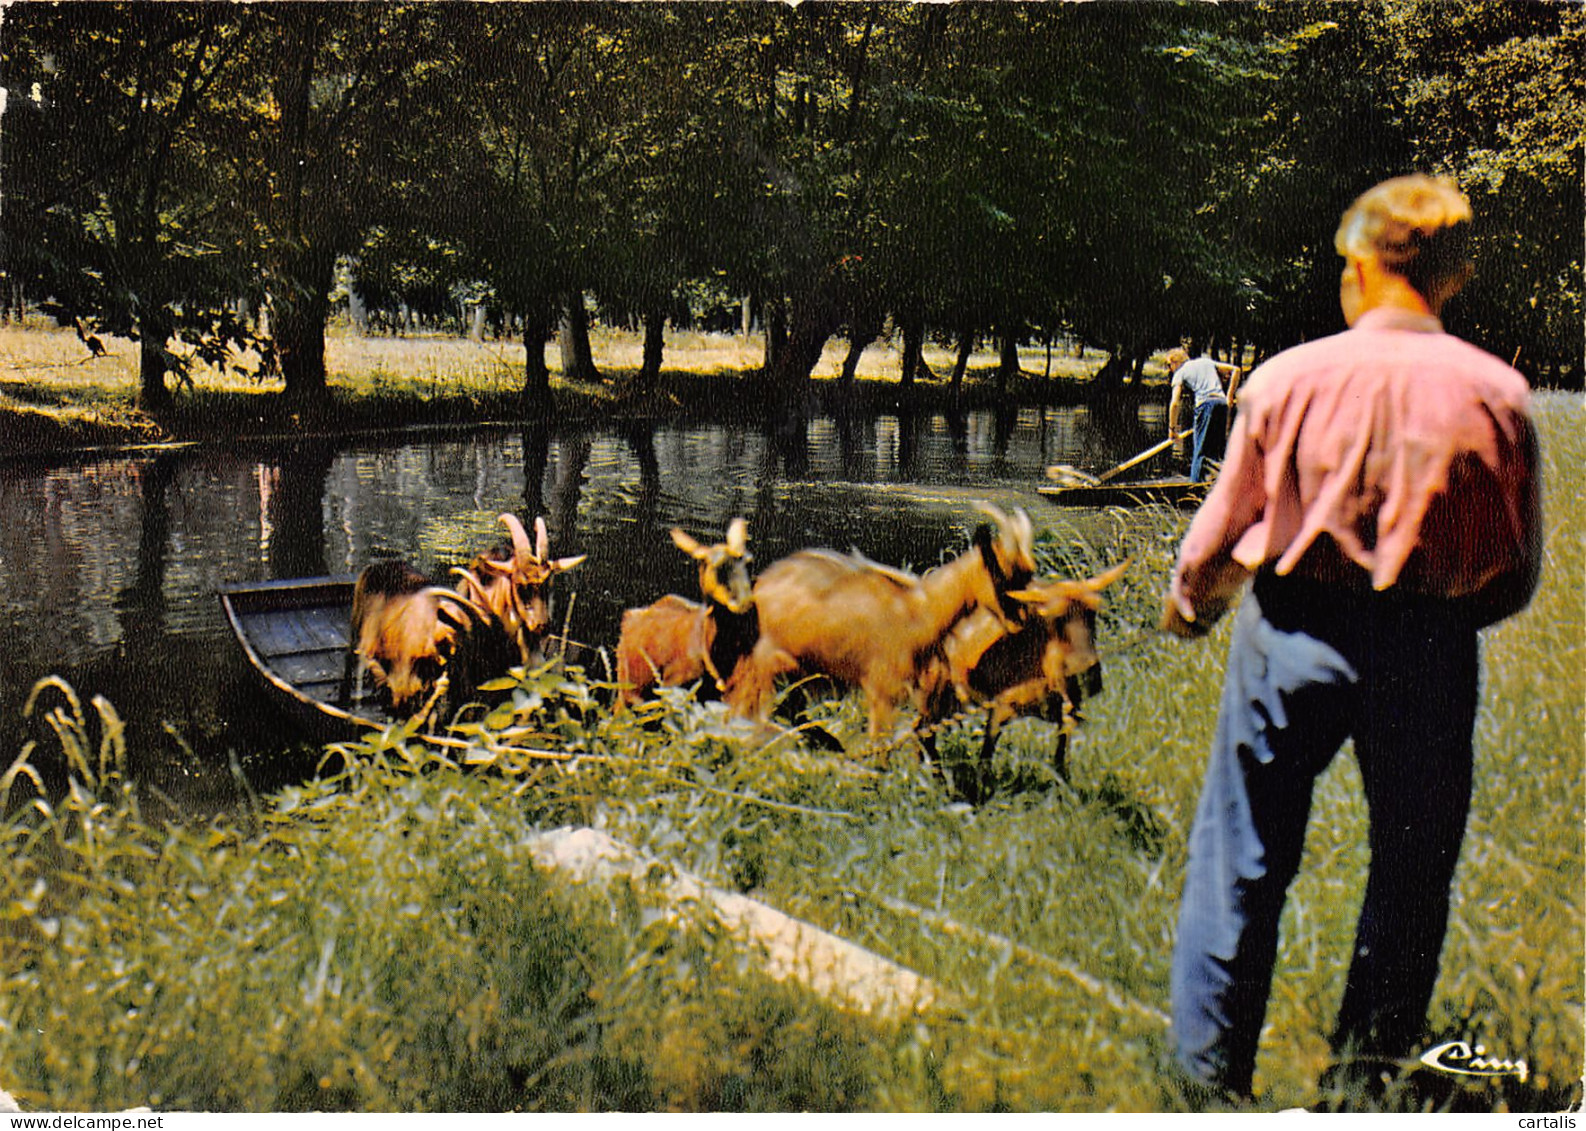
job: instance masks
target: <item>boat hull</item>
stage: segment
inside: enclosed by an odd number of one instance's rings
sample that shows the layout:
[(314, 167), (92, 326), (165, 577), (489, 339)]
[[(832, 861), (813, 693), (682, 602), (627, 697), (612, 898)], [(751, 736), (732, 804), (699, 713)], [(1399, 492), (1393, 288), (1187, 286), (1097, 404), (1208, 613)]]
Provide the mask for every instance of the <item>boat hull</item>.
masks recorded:
[(1177, 507), (1196, 507), (1203, 501), (1210, 486), (1207, 482), (1194, 483), (1184, 478), (1163, 479), (1084, 485), (1058, 486), (1042, 486), (1037, 489), (1041, 495), (1058, 506), (1099, 507), (1120, 506), (1125, 507), (1155, 504)]
[(360, 698), (355, 687), (344, 690), (352, 596), (355, 578), (349, 576), (309, 578), (222, 586), (217, 592), (222, 608), (251, 668), (276, 706), (311, 737), (323, 741), (348, 741), (396, 722), (376, 701), (373, 687), (366, 682)]

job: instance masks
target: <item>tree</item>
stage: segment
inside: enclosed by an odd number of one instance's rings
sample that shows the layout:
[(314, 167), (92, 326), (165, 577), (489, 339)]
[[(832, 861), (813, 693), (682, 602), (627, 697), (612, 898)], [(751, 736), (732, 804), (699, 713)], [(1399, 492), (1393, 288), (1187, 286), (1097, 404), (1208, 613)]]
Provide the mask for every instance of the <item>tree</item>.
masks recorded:
[[(542, 352), (559, 318), (575, 336), (581, 332), (585, 292), (621, 278), (602, 269), (608, 252), (622, 237), (611, 188), (630, 163), (630, 126), (641, 118), (646, 85), (627, 70), (638, 25), (657, 19), (657, 13), (636, 14), (632, 25), (624, 14), (601, 5), (511, 4), (462, 9), (448, 25), (449, 74), (453, 77), (453, 110), (442, 134), (456, 145), (446, 164), (457, 172), (448, 192), (451, 204), (440, 212), (444, 229), (471, 250), (501, 300), (524, 315), (527, 358), (524, 390), (533, 407), (548, 405), (549, 384)], [(594, 375), (586, 342), (566, 357), (571, 377)]]
[(1503, 4), (1488, 0), (1459, 5), (1397, 0), (1381, 10), (1375, 29), (1395, 56), (1387, 84), (1396, 103), (1403, 106), (1414, 140), (1414, 162), (1425, 170), (1455, 177), (1476, 209), (1475, 278), (1448, 310), (1451, 326), (1506, 359), (1516, 358), (1531, 375), (1580, 387), (1583, 268), (1583, 137), (1586, 133), (1586, 10), (1574, 3)]
[(275, 356), (289, 399), (311, 408), (326, 397), (325, 330), (338, 257), (357, 251), (366, 232), (403, 205), (402, 190), (414, 174), (409, 127), (423, 97), (433, 96), (440, 13), (425, 4), (300, 3), (252, 7), (260, 24), (250, 43), (254, 86), (248, 93), (255, 111), (241, 145), (252, 158), (247, 188), (253, 213), (269, 246), (264, 266), (269, 288)]
[(225, 364), (249, 338), (230, 308), (245, 279), (250, 233), (217, 186), (212, 146), (253, 20), (251, 13), (213, 4), (91, 4), (64, 19), (49, 5), (18, 5), (7, 14), (4, 50), (5, 85), (29, 96), (8, 102), (4, 159), (6, 267), (53, 300), (48, 309), (88, 339), (96, 332), (136, 338), (140, 345), (140, 403), (155, 411), (169, 405), (168, 373), (185, 377), (194, 359)]

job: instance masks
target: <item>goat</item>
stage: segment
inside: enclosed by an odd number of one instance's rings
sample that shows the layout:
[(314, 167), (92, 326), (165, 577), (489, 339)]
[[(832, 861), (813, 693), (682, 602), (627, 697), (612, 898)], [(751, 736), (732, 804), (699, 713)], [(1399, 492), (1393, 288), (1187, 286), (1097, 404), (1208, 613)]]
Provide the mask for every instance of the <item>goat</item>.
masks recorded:
[(467, 641), (468, 677), (493, 675), (512, 664), (510, 653), (525, 665), (536, 661), (550, 620), (545, 589), (554, 574), (575, 567), (584, 557), (550, 559), (544, 519), (536, 519), (537, 545), (531, 548), (520, 521), (510, 513), (499, 516), (511, 536), (511, 545), (477, 555), (469, 567), (451, 571), (461, 578), (455, 591), (439, 585), (403, 561), (377, 562), (365, 568), (355, 583), (349, 639), (351, 645), (343, 692), (350, 691), (354, 665), (360, 677), (365, 669), (388, 692), (394, 713), (413, 714), (435, 691), (460, 642)]
[(758, 626), (747, 568), (747, 522), (739, 516), (729, 523), (725, 542), (705, 547), (678, 528), (670, 532), (675, 546), (699, 562), (698, 577), (703, 604), (669, 593), (647, 607), (627, 609), (622, 618), (615, 668), (622, 687), (616, 701), (618, 710), (636, 701), (656, 686), (681, 686), (709, 675), (711, 681), (701, 689), (708, 694), (724, 692), (729, 676), (754, 646)]
[(459, 577), (458, 592), (471, 598), (491, 615), (518, 644), (521, 664), (532, 666), (543, 660), (542, 647), (550, 627), (549, 585), (555, 574), (568, 571), (584, 561), (588, 555), (551, 559), (548, 534), (543, 517), (535, 518), (535, 542), (531, 547), (527, 533), (516, 515), (503, 512), (498, 520), (507, 527), (512, 543), (477, 555), (468, 567), (451, 571)]
[(438, 684), (462, 623), (442, 615), (443, 606), (450, 606), (483, 619), (488, 612), (452, 590), (438, 585), (404, 561), (390, 560), (370, 564), (357, 577), (352, 601), (349, 657), (343, 688), (350, 688), (353, 665), (370, 672), (377, 687), (386, 688), (394, 713), (408, 715), (419, 708)]
[(956, 708), (987, 707), (987, 721), (979, 758), (980, 778), (986, 778), (1002, 725), (1018, 716), (1037, 716), (1060, 723), (1053, 766), (1066, 779), (1068, 739), (1078, 720), (1077, 708), (1083, 699), (1102, 690), (1100, 660), (1095, 647), (1095, 615), (1102, 603), (1101, 591), (1121, 578), (1130, 563), (1126, 561), (1086, 581), (1061, 580), (1035, 584), (1007, 595), (1027, 605), (1027, 617), (1015, 631), (980, 609), (958, 623), (943, 642), (941, 658), (925, 678), (925, 704), (917, 730), (929, 753), (937, 729)]
[(1011, 518), (988, 506), (982, 508), (997, 521), (998, 533), (985, 524), (976, 530), (970, 550), (921, 576), (884, 566), (857, 555), (821, 550), (802, 551), (773, 564), (760, 577), (752, 590), (759, 619), (759, 638), (748, 660), (730, 681), (727, 698), (733, 713), (766, 721), (770, 713), (770, 694), (776, 676), (795, 673), (822, 674), (863, 691), (868, 709), (868, 733), (873, 741), (887, 733), (899, 702), (910, 693), (919, 706), (919, 677), (939, 654), (943, 639), (963, 617), (978, 607), (1011, 624), (1007, 593), (1028, 583), (1034, 572), (1031, 523), (1022, 509)]

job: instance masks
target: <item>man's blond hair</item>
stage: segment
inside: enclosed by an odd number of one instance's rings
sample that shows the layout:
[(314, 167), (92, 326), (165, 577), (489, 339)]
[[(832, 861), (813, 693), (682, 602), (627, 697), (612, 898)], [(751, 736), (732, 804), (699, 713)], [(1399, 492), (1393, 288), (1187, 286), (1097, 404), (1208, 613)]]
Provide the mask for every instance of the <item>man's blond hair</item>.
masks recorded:
[(1470, 269), (1468, 242), (1473, 214), (1468, 200), (1452, 181), (1418, 173), (1386, 180), (1361, 194), (1344, 214), (1334, 239), (1336, 251), (1346, 258), (1375, 259), (1381, 266), (1407, 280), (1420, 294), (1429, 295), (1453, 282), (1456, 290)]

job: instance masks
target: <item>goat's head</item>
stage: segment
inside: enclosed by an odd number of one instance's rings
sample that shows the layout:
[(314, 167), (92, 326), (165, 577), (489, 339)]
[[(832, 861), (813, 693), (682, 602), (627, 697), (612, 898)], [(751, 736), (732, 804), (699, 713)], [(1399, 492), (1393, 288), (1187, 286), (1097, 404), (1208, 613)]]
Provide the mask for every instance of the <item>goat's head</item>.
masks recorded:
[(735, 614), (745, 613), (752, 605), (752, 587), (746, 565), (753, 559), (747, 551), (747, 522), (741, 517), (734, 517), (728, 526), (725, 542), (704, 546), (680, 529), (673, 529), (670, 534), (675, 545), (699, 563), (699, 585), (702, 594), (708, 602)]
[(542, 516), (535, 519), (535, 541), (531, 545), (527, 533), (518, 518), (510, 513), (502, 513), (498, 519), (508, 530), (512, 545), (477, 556), (467, 570), (453, 570), (462, 579), (460, 588), (492, 613), (508, 631), (518, 638), (526, 663), (538, 638), (548, 630), (550, 619), (548, 585), (555, 575), (573, 568), (585, 560), (586, 555), (558, 558), (550, 558), (548, 533)]
[(1077, 704), (1083, 697), (1098, 694), (1103, 689), (1100, 658), (1095, 646), (1095, 617), (1102, 604), (1101, 591), (1122, 577), (1131, 562), (1127, 560), (1097, 576), (1083, 581), (1060, 580), (1012, 591), (1007, 596), (1027, 605), (1047, 626), (1047, 644), (1041, 661), (1048, 688), (1063, 694), (1068, 701)]
[(1027, 586), (1035, 572), (1036, 565), (1033, 555), (1033, 533), (1031, 521), (1025, 510), (1017, 509), (1011, 517), (989, 503), (981, 503), (978, 509), (995, 520), (997, 529), (983, 525), (976, 530), (974, 540), (983, 560), (989, 591), (978, 595), (980, 604), (998, 616), (1009, 630), (1013, 629), (1021, 614), (1019, 604), (1009, 599), (1009, 592)]

